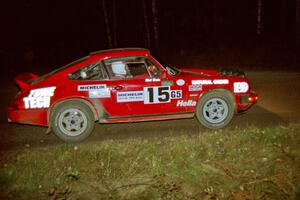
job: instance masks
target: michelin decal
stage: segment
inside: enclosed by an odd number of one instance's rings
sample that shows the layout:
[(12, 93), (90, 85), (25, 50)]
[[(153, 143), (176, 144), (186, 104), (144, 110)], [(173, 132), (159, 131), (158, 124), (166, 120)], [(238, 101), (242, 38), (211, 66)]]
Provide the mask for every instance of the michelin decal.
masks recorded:
[(106, 85), (104, 84), (95, 84), (91, 85), (78, 85), (78, 91), (86, 91), (97, 90), (106, 88)]
[(117, 95), (117, 102), (133, 102), (144, 101), (144, 92), (142, 91), (132, 91), (128, 92), (118, 92)]

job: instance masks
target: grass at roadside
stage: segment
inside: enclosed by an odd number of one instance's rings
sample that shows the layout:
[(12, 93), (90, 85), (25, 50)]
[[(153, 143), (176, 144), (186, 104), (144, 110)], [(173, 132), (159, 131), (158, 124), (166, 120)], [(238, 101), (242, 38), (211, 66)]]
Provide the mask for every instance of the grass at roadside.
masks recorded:
[(54, 147), (34, 148), (26, 148), (20, 151), (6, 153), (1, 159), (0, 178), (1, 196), (7, 199), (57, 199), (61, 198), (70, 199), (293, 199), (300, 198), (300, 124), (291, 124), (286, 126), (271, 127), (262, 129), (254, 127), (209, 131), (192, 136), (186, 135), (163, 138), (159, 137), (147, 139), (109, 140), (94, 144), (79, 144), (59, 145)]

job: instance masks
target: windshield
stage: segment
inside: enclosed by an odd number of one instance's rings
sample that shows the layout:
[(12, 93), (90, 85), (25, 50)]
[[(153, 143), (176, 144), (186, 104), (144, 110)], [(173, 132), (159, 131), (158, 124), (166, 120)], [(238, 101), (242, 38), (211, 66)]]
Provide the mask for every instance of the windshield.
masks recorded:
[(178, 75), (180, 72), (180, 70), (175, 67), (168, 65), (163, 66), (165, 67), (169, 75), (174, 76)]
[(153, 56), (152, 59), (158, 63), (161, 63), (161, 66), (166, 69), (168, 74), (172, 76), (177, 76), (181, 71), (175, 67), (168, 64), (163, 64), (167, 62), (158, 62)]

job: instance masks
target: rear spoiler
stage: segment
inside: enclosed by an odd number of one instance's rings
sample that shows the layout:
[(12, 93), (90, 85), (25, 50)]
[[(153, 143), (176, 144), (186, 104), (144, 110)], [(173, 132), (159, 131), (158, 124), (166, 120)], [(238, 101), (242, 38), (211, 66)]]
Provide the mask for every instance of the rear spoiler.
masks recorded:
[(30, 80), (40, 77), (36, 75), (31, 73), (24, 73), (19, 75), (15, 78), (15, 80), (17, 84), (20, 88), (22, 90), (27, 90), (30, 86)]

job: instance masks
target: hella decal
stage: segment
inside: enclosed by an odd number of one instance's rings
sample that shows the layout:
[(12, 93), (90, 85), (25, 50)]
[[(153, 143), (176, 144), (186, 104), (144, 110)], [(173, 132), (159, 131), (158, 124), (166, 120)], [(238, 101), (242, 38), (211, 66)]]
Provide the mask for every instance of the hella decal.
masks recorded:
[(190, 100), (186, 101), (180, 100), (178, 100), (176, 106), (179, 107), (195, 106), (196, 106), (196, 101)]
[(50, 87), (42, 88), (31, 90), (28, 96), (23, 98), (25, 109), (46, 108), (48, 108), (50, 105), (50, 99), (54, 94), (56, 87), (54, 86), (55, 87)]

